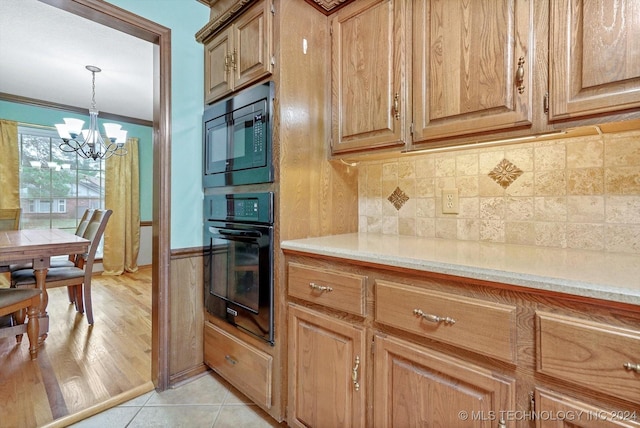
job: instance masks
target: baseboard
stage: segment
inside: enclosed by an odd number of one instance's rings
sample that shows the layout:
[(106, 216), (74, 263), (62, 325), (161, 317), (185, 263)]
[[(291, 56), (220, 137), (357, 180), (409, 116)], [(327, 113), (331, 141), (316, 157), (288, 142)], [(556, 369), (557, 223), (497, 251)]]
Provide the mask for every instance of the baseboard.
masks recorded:
[(114, 407), (138, 397), (146, 393), (154, 390), (153, 382), (149, 381), (148, 382), (130, 390), (122, 393), (81, 411), (55, 420), (48, 424), (42, 426), (41, 428), (63, 428)]
[(204, 373), (209, 369), (203, 362), (202, 364), (172, 375), (170, 375), (169, 384), (169, 388), (174, 388), (187, 381), (190, 381), (191, 379)]

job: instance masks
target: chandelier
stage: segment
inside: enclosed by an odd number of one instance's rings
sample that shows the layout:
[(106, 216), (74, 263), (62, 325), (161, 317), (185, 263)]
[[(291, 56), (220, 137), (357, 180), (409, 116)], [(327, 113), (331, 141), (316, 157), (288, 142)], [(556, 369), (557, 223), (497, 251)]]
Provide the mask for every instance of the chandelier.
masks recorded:
[(95, 74), (102, 70), (98, 67), (87, 65), (86, 69), (92, 73), (92, 102), (89, 111), (89, 129), (82, 129), (84, 122), (83, 120), (72, 118), (64, 118), (64, 124), (56, 124), (57, 131), (63, 142), (60, 146), (60, 149), (65, 152), (75, 152), (82, 158), (95, 160), (100, 159), (106, 159), (115, 154), (121, 156), (127, 153), (125, 146), (127, 131), (121, 129), (121, 125), (113, 123), (106, 123), (103, 125), (106, 133), (106, 141), (102, 136), (98, 128), (98, 110), (96, 109), (95, 94)]

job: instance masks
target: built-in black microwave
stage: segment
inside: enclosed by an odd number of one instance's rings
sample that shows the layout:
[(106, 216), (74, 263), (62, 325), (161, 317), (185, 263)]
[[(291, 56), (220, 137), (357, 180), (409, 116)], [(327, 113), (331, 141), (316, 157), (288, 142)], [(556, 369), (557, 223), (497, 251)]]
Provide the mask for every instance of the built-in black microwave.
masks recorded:
[(268, 183), (273, 181), (272, 142), (272, 129), (273, 82), (267, 82), (244, 90), (231, 97), (214, 103), (206, 108), (203, 115), (203, 149), (204, 165), (203, 184), (205, 188), (258, 183)]

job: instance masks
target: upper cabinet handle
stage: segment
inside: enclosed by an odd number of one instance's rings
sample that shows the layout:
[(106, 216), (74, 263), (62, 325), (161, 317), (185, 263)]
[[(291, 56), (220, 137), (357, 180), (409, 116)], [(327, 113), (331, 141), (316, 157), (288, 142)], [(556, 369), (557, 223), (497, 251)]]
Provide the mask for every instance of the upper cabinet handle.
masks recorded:
[(231, 56), (231, 63), (234, 71), (237, 70), (237, 62), (236, 58), (237, 54), (237, 50), (235, 47)]
[(525, 88), (524, 83), (524, 65), (525, 61), (524, 57), (520, 56), (518, 63), (518, 67), (516, 73), (516, 81), (518, 93), (522, 94), (523, 93)]

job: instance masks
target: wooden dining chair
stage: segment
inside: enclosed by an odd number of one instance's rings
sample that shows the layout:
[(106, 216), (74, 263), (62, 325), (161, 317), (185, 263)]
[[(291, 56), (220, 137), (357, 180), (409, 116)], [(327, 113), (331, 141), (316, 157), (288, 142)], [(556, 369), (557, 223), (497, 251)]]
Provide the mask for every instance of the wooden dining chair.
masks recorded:
[(0, 209), (0, 230), (18, 230), (20, 225), (21, 208), (17, 208), (13, 209)]
[[(94, 322), (92, 310), (91, 293), (91, 283), (95, 254), (113, 210), (94, 210), (83, 236), (90, 241), (89, 249), (87, 253), (78, 256), (75, 261), (75, 265), (70, 267), (54, 267), (49, 269), (45, 281), (47, 289), (64, 286), (68, 286), (69, 294), (78, 312), (85, 313), (89, 324)], [(22, 269), (11, 272), (11, 287), (18, 288), (28, 288), (35, 287), (36, 281), (33, 269)]]
[(28, 316), (28, 321), (26, 329), (30, 344), (29, 348), (32, 361), (37, 358), (39, 329), (39, 320), (38, 315), (39, 311), (41, 290), (34, 288), (26, 289), (4, 288), (0, 288), (0, 316), (12, 315), (12, 325), (0, 328), (0, 337), (16, 336), (17, 344), (21, 343), (25, 329), (24, 322), (24, 315), (20, 315), (25, 308)]

